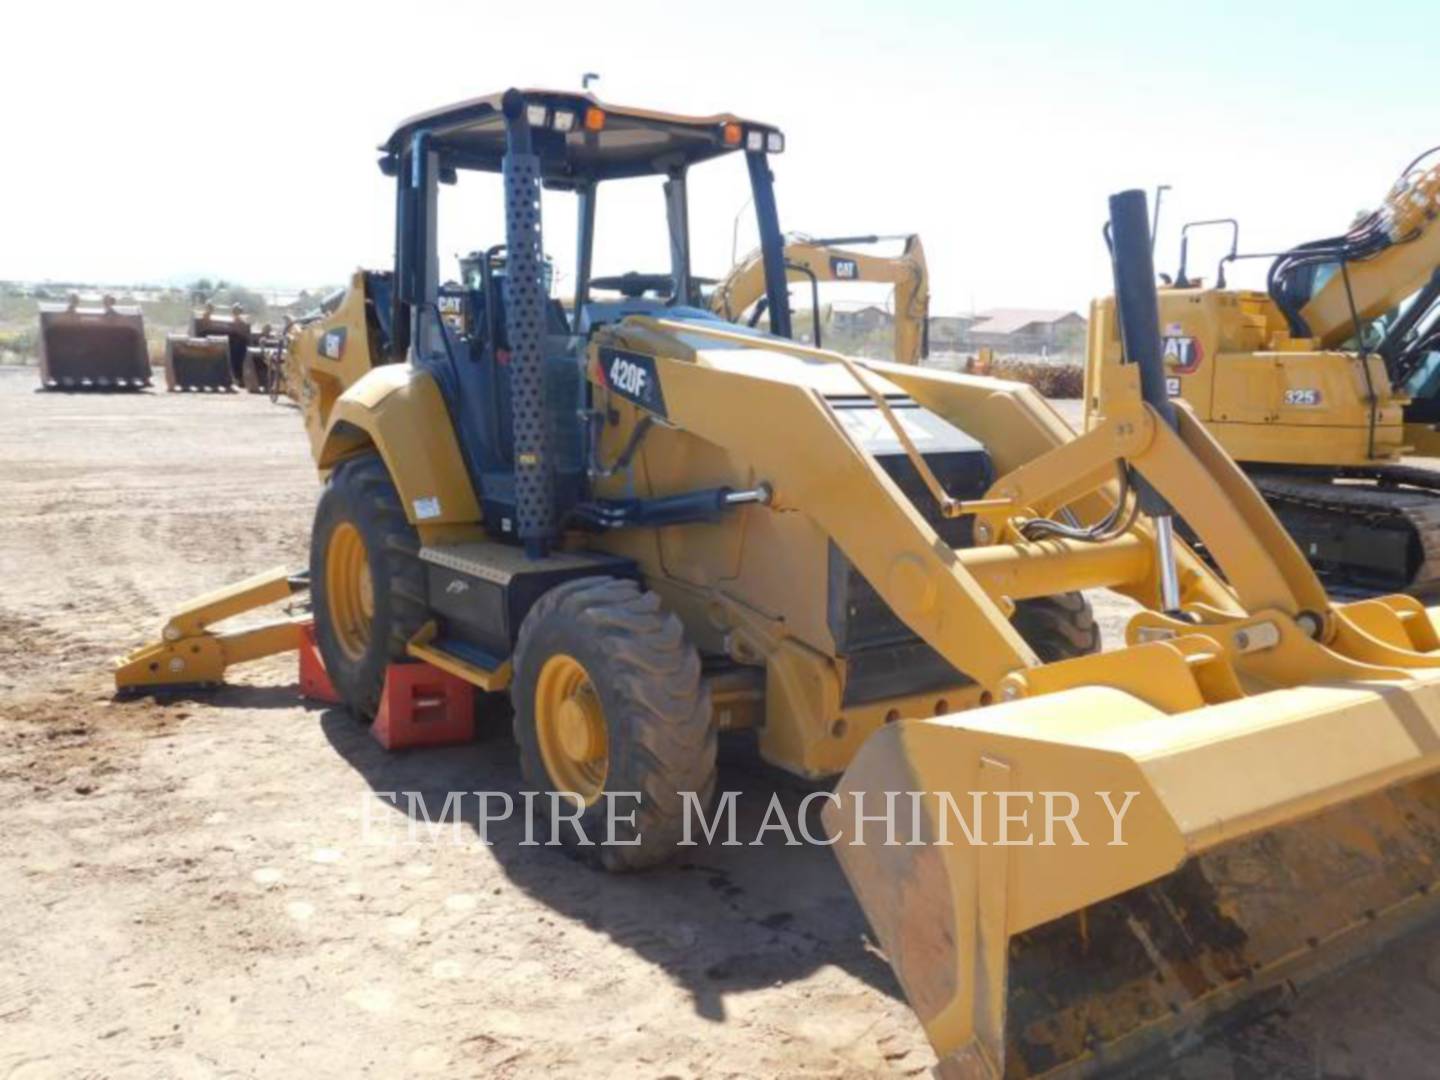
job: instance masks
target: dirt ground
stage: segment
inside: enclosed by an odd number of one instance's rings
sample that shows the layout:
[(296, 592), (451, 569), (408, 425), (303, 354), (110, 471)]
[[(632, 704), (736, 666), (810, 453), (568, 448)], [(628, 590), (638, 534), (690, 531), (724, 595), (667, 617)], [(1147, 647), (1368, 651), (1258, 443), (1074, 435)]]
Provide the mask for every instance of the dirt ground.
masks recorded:
[[(405, 801), (394, 807), (383, 792), (520, 791), (509, 733), (489, 730), (472, 746), (386, 755), (347, 714), (298, 703), (292, 658), (271, 660), (236, 672), (236, 685), (206, 696), (112, 701), (108, 660), (158, 631), (165, 611), (199, 591), (278, 564), (302, 565), (316, 487), (297, 414), (258, 397), (36, 394), (34, 369), (0, 370), (0, 904), (7, 928), (0, 960), (0, 1078), (426, 1075), (448, 1076), (845, 1077), (922, 1075), (934, 1061), (829, 852), (815, 848), (705, 848), (673, 869), (638, 877), (604, 877), (552, 848), (522, 846), (519, 820), (491, 829), (492, 847), (479, 845), (474, 824), (407, 842)], [(1337, 978), (1291, 1010), (1205, 1044), (1166, 1068), (1170, 1077), (1440, 1076), (1440, 931)], [(773, 789), (795, 805), (803, 791), (735, 746), (724, 750), (722, 787), (742, 789), (742, 819), (754, 828)], [(1112, 634), (1125, 608), (1110, 602), (1101, 609)]]

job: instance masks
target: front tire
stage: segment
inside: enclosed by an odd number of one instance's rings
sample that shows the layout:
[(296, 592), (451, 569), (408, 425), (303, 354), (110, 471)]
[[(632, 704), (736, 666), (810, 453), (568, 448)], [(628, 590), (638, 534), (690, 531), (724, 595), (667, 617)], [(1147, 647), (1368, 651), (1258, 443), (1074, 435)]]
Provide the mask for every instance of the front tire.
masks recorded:
[(311, 585), (317, 645), (333, 685), (345, 704), (361, 718), (372, 720), (378, 710), (388, 665), (404, 657), (407, 644), (428, 618), (423, 570), (420, 564), (418, 535), (407, 519), (395, 487), (381, 459), (373, 454), (341, 462), (333, 471), (318, 503), (311, 541)]
[[(689, 791), (708, 810), (716, 784), (716, 733), (697, 651), (686, 641), (679, 618), (663, 610), (658, 597), (626, 579), (592, 577), (566, 582), (543, 596), (529, 612), (520, 630), (514, 660), (515, 731), (526, 786), (541, 793), (534, 805), (547, 841), (555, 827), (566, 842), (577, 842), (573, 827), (553, 820), (556, 808), (549, 792), (574, 792), (585, 806), (578, 822), (585, 837), (596, 845), (582, 849), (609, 871), (637, 870), (668, 861), (684, 834), (685, 795)], [(604, 844), (609, 819), (606, 794), (639, 793), (640, 799), (616, 798), (615, 844)], [(575, 801), (562, 799), (561, 814), (574, 813)], [(634, 825), (622, 820), (634, 809)]]
[(1079, 592), (1068, 592), (1049, 597), (1018, 601), (1011, 621), (1014, 627), (1043, 661), (1048, 663), (1092, 654), (1099, 651), (1101, 646), (1100, 630), (1088, 600)]

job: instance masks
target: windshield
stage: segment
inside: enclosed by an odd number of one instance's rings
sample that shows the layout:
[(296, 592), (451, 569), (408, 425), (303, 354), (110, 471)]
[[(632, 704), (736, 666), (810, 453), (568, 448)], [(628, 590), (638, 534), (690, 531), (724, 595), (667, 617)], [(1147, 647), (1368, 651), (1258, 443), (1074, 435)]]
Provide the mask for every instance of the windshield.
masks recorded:
[[(692, 280), (703, 287), (726, 276), (733, 262), (759, 246), (759, 233), (743, 154), (730, 154), (691, 168), (686, 178)], [(604, 181), (597, 186), (591, 279), (617, 278), (627, 274), (659, 275), (668, 280), (671, 273), (670, 237), (663, 176)], [(439, 250), (450, 254), (442, 259), (441, 278), (474, 288), (479, 276), (479, 252), (504, 240), (505, 225), (497, 175), (462, 171), (456, 184), (440, 186)], [(542, 205), (544, 243), (548, 260), (549, 294), (568, 303), (573, 297), (578, 264), (579, 198), (571, 191), (543, 190)], [(595, 292), (614, 297), (618, 289), (596, 287)], [(668, 289), (646, 291), (650, 295), (668, 299)], [(797, 298), (796, 309), (809, 306), (808, 298)]]

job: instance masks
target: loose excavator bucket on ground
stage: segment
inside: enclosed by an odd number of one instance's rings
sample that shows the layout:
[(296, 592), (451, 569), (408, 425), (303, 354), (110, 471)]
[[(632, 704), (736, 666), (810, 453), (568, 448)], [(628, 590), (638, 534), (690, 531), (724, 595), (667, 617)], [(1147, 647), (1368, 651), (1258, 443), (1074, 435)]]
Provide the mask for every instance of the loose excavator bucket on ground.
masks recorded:
[(232, 305), (227, 314), (217, 313), (212, 304), (207, 303), (202, 308), (192, 312), (188, 333), (191, 338), (224, 338), (228, 344), (228, 360), (231, 383), (237, 387), (245, 385), (245, 372), (247, 356), (254, 336), (250, 319), (238, 305)]
[(254, 336), (248, 346), (242, 369), (242, 384), (247, 392), (254, 394), (270, 393), (279, 381), (279, 367), (282, 362), (283, 333), (276, 333), (268, 322)]
[(232, 373), (230, 340), (224, 336), (215, 335), (198, 337), (180, 334), (167, 335), (164, 367), (167, 387), (170, 391), (189, 390), (232, 391), (235, 387)]
[(112, 297), (106, 296), (100, 307), (82, 307), (73, 294), (65, 305), (40, 304), (40, 381), (46, 389), (78, 390), (83, 389), (117, 390), (142, 388), (150, 385), (152, 376), (141, 311), (138, 307), (118, 307)]

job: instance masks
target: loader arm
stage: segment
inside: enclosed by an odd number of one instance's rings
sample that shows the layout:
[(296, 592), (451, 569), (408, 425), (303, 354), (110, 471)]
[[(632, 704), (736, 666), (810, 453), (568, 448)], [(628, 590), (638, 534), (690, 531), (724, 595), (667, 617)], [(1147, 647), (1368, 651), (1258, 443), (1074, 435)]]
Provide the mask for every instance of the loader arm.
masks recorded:
[[(831, 240), (791, 237), (783, 248), (789, 281), (842, 282), (878, 282), (894, 284), (894, 360), (904, 364), (917, 364), (928, 352), (929, 280), (923, 246), (917, 233), (905, 236), (903, 251), (897, 256), (878, 256), (840, 245), (877, 241), (880, 237), (860, 237)], [(751, 305), (766, 295), (762, 254), (756, 251), (737, 264), (711, 295), (710, 308), (728, 321), (737, 321)]]
[[(985, 498), (955, 509), (976, 515), (976, 547), (950, 550), (834, 419), (826, 395), (797, 385), (725, 329), (660, 324), (623, 328), (628, 347), (657, 353), (682, 330), (695, 353), (659, 357), (670, 422), (743, 456), (774, 488), (773, 511), (809, 514), (911, 629), (983, 687), (979, 711), (885, 725), (860, 749), (824, 815), (843, 866), (948, 1076), (1024, 1075), (1123, 1062), (1261, 990), (1284, 989), (1435, 914), (1440, 849), (1440, 646), (1435, 615), (1407, 597), (1335, 605), (1245, 475), (1185, 410), (1165, 411), (1158, 325), (1146, 363), (1113, 364), (1105, 409), (1083, 437), (1064, 439), (1044, 403), (990, 380), (847, 359), (794, 345), (766, 343), (766, 351), (836, 366), (887, 394), (899, 390), (968, 431), (984, 431), (999, 474)], [(1042, 665), (1005, 625), (1006, 602), (1043, 583), (1052, 591), (1109, 586), (1142, 599), (1150, 609), (1131, 619), (1125, 649)], [(980, 842), (945, 842), (946, 804), (1011, 793), (1088, 793), (1075, 818), (1080, 845), (1011, 844), (1005, 818), (974, 822)], [(1069, 511), (1081, 521), (1116, 499), (1120, 464), (1148, 509), (1111, 535), (1085, 542), (1032, 538), (1031, 523)], [(1151, 514), (1183, 517), (1205, 542), (1224, 578), (1203, 569), (1176, 540), (1177, 606), (1159, 604), (1165, 544)], [(865, 795), (912, 791), (937, 797), (891, 839), (892, 824), (858, 816)], [(1103, 798), (1121, 792), (1134, 799), (1130, 832), (1112, 845)], [(1129, 247), (1149, 249), (1143, 211)]]
[[(1130, 396), (1110, 394), (1111, 411), (1084, 436), (1063, 441), (1044, 402), (996, 380), (877, 362), (862, 365), (883, 386), (904, 391), (962, 429), (984, 432), (1002, 470), (983, 505), (970, 509), (991, 541), (969, 549), (949, 549), (873, 459), (853, 444), (822, 395), (752, 362), (753, 350), (699, 349), (688, 357), (665, 356), (678, 332), (692, 340), (753, 346), (753, 339), (719, 328), (635, 318), (616, 334), (616, 342), (657, 355), (671, 423), (721, 447), (741, 447), (758, 475), (774, 485), (774, 507), (805, 512), (827, 533), (909, 628), (998, 699), (1025, 696), (1033, 680), (1048, 691), (1062, 688), (1053, 669), (1027, 676), (1040, 663), (1006, 623), (1008, 601), (1074, 589), (1109, 587), (1153, 604), (1159, 589), (1153, 530), (1137, 520), (1133, 537), (1090, 546), (1088, 560), (1065, 554), (1058, 541), (1027, 542), (1022, 522), (1070, 506), (1083, 513), (1109, 504), (1118, 462), (1123, 461), (1152, 484), (1197, 531), (1231, 583), (1228, 589), (1184, 548), (1180, 549), (1182, 599), (1236, 620), (1248, 612), (1273, 611), (1323, 624), (1321, 633), (1331, 633), (1329, 600), (1310, 567), (1249, 481), (1200, 424), (1182, 412), (1177, 431), (1139, 400), (1134, 367), (1117, 369), (1130, 383)], [(1151, 700), (1174, 700), (1143, 673), (1132, 672), (1122, 687)], [(769, 341), (767, 351), (844, 365), (843, 357)], [(985, 404), (1006, 399), (1006, 412)], [(667, 334), (664, 344), (645, 327)]]
[[(822, 394), (755, 363), (754, 339), (736, 331), (636, 317), (602, 340), (655, 356), (670, 423), (715, 445), (735, 449), (773, 489), (772, 507), (779, 512), (801, 511), (817, 523), (912, 631), (981, 685), (996, 689), (1009, 673), (1040, 663), (1001, 609), (878, 464), (849, 438)], [(826, 354), (766, 341), (766, 352), (812, 358)], [(694, 339), (700, 347), (676, 357), (674, 334)], [(718, 347), (728, 344), (748, 347), (731, 350)]]
[[(1198, 598), (1211, 583), (1190, 582), (1178, 610), (1150, 610), (1131, 619), (1127, 649), (1029, 669), (1002, 686), (999, 705), (978, 712), (886, 726), (863, 747), (824, 814), (846, 873), (949, 1077), (1092, 1073), (1162, 1049), (1167, 1040), (1261, 994), (1288, 995), (1305, 979), (1365, 952), (1437, 914), (1440, 808), (1440, 649), (1436, 615), (1408, 596), (1333, 605), (1255, 490), (1188, 412), (1162, 413), (1163, 371), (1153, 309), (1128, 313), (1127, 363), (1110, 365), (1106, 411), (1084, 436), (1017, 464), (998, 480), (985, 512), (1004, 530), (1036, 504), (1070, 497), (1097, 457), (1118, 453), (1151, 486), (1148, 514), (1178, 513), (1198, 531), (1229, 581), (1230, 602), (1223, 611)], [(1010, 838), (1005, 806), (982, 817), (983, 801), (1025, 796), (1074, 798), (1073, 844)], [(1111, 200), (1117, 250), (1131, 259), (1130, 281), (1152, 281), (1143, 197), (1131, 192)], [(860, 814), (860, 800), (876, 791), (928, 793), (935, 800), (894, 835)], [(961, 392), (924, 387), (915, 376), (886, 372), (938, 408)], [(1107, 809), (1116, 791), (1132, 799), (1135, 815), (1123, 840)], [(946, 841), (957, 822), (940, 797), (973, 809), (964, 840)]]

